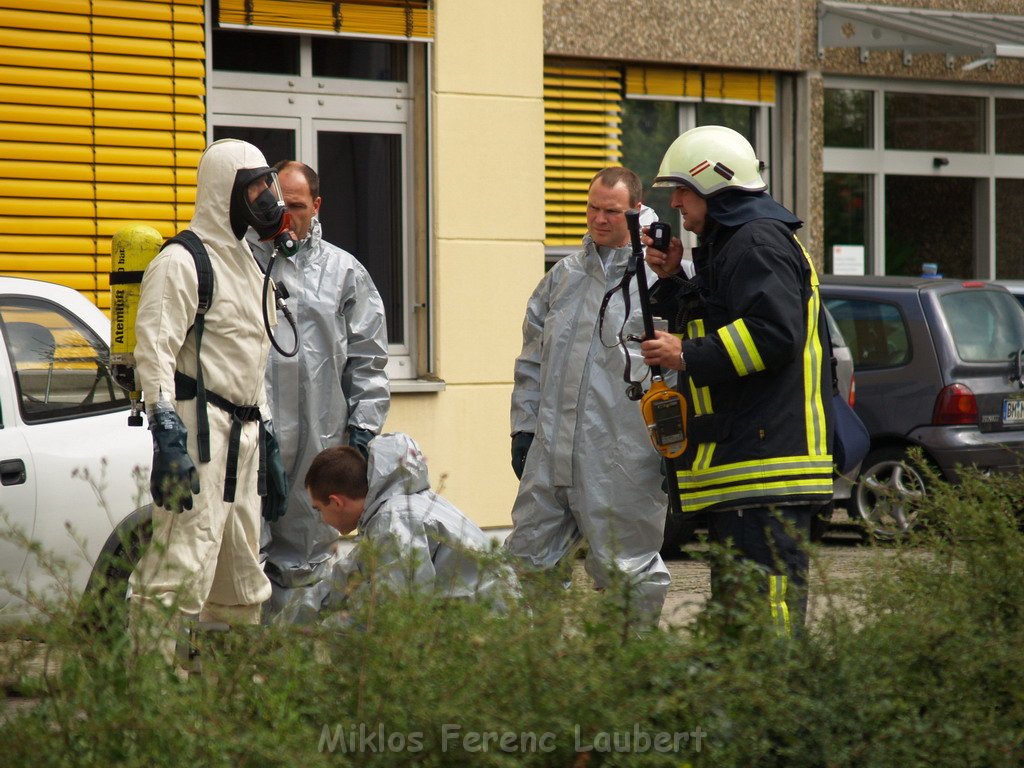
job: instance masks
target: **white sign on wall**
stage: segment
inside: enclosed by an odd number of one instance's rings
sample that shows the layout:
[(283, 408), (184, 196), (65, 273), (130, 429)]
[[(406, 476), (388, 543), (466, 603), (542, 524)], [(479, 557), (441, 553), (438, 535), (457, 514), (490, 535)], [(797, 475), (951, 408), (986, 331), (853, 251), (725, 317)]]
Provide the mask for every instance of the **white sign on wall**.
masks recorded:
[(865, 250), (863, 245), (834, 245), (832, 249), (832, 275), (865, 275), (864, 258)]

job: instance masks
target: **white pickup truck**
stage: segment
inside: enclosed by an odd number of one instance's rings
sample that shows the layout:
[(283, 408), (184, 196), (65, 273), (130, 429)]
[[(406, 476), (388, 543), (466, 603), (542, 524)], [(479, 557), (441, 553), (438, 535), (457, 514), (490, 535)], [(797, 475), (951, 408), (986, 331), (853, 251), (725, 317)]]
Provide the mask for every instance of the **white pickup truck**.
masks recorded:
[[(101, 311), (78, 292), (63, 286), (27, 279), (0, 277), (0, 506), (0, 576), (0, 622), (33, 613), (23, 598), (27, 591), (46, 592), (58, 587), (75, 599), (82, 595), (91, 579), (93, 586), (104, 581), (102, 577), (127, 578), (124, 566), (115, 571), (112, 561), (120, 560), (148, 531), (150, 519), (148, 481), (153, 449), (147, 428), (128, 426), (129, 400), (109, 373), (109, 321)], [(51, 576), (11, 533), (16, 528), (46, 551), (65, 560), (72, 568), (69, 584), (54, 584)]]

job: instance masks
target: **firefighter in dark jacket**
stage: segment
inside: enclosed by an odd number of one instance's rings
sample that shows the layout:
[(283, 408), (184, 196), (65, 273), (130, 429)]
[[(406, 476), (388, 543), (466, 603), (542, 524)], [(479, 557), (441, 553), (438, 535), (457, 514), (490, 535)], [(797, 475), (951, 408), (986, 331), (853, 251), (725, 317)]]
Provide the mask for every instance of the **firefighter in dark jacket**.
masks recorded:
[[(722, 126), (703, 126), (678, 136), (665, 155), (653, 186), (674, 188), (672, 204), (682, 215), (684, 228), (696, 234), (699, 245), (692, 251), (696, 275), (688, 280), (680, 271), (683, 244), (675, 237), (666, 252), (654, 250), (646, 235), (647, 262), (659, 277), (651, 296), (675, 323), (669, 327), (684, 338), (660, 331), (642, 345), (645, 363), (685, 371), (690, 403), (689, 447), (676, 476), (684, 512), (707, 511), (711, 541), (732, 546), (742, 557), (763, 566), (768, 576), (764, 589), (775, 625), (787, 636), (802, 623), (806, 612), (808, 557), (805, 547), (813, 513), (832, 498), (832, 478), (829, 358), (816, 271), (794, 232), (802, 222), (768, 195), (754, 151), (743, 135)], [(723, 582), (712, 569), (712, 598), (723, 599)]]

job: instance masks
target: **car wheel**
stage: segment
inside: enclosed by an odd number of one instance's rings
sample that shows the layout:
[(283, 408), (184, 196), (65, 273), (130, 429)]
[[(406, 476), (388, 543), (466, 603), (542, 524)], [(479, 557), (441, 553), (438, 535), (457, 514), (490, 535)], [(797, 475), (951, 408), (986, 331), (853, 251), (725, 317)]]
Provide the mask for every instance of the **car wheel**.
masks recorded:
[(660, 552), (663, 558), (678, 556), (681, 547), (693, 539), (699, 523), (700, 515), (692, 514), (674, 513), (669, 511), (666, 517), (665, 530), (663, 542)]
[(111, 631), (121, 633), (127, 628), (128, 604), (131, 596), (130, 577), (145, 545), (151, 536), (149, 523), (133, 531), (128, 539), (116, 547), (114, 551), (102, 554), (96, 564), (82, 599), (79, 615), (83, 625), (97, 631)]
[(925, 494), (926, 488), (922, 473), (909, 458), (905, 449), (898, 447), (886, 447), (870, 452), (861, 465), (861, 472), (852, 501), (857, 513), (875, 537), (889, 539), (904, 535), (914, 524), (917, 513), (916, 506)]

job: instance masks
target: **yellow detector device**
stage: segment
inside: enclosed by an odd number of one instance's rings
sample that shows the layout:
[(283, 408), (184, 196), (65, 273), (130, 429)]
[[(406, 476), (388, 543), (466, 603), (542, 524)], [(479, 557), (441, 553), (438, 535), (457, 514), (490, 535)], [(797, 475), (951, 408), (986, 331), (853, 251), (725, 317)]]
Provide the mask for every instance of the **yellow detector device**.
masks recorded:
[(687, 448), (686, 421), (687, 402), (683, 394), (670, 388), (660, 376), (654, 376), (649, 391), (642, 397), (640, 404), (642, 415), (655, 449), (666, 458), (673, 459), (682, 455)]

